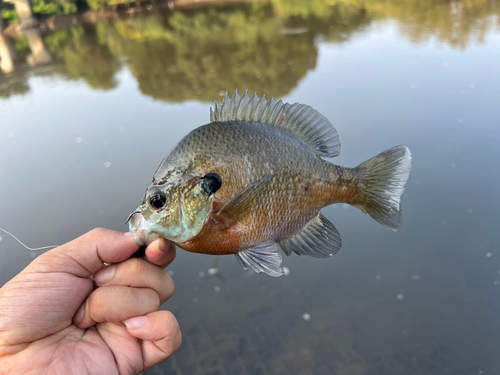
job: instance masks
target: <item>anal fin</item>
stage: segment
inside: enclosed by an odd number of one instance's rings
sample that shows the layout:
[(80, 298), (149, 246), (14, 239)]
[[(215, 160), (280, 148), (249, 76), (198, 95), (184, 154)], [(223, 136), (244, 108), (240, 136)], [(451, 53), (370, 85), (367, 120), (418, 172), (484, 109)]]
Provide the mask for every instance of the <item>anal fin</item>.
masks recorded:
[(331, 222), (320, 213), (304, 226), (301, 230), (290, 237), (280, 241), (279, 245), (288, 257), (293, 251), (300, 256), (305, 255), (317, 258), (327, 258), (335, 254), (340, 250), (341, 244), (341, 240), (339, 232)]
[(283, 275), (282, 260), (280, 253), (280, 247), (275, 241), (266, 241), (248, 249), (246, 249), (235, 254), (238, 261), (245, 269), (251, 268), (255, 273), (261, 273), (263, 272), (271, 276), (276, 277)]

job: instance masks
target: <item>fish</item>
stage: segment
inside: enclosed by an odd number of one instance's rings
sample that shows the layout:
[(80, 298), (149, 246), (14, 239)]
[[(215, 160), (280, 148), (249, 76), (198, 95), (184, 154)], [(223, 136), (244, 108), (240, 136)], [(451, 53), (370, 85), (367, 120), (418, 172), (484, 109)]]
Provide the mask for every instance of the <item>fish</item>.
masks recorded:
[(325, 117), (308, 105), (286, 103), (254, 94), (250, 97), (247, 90), (242, 96), (236, 90), (232, 98), (226, 93), (221, 104), (216, 100), (210, 111), (210, 122), (191, 131), (167, 154), (157, 169), (139, 207), (131, 213), (128, 220), (129, 228), (139, 245), (145, 246), (159, 237), (164, 237), (188, 252), (216, 255), (234, 254), (243, 268), (277, 277), (283, 274), (281, 251), (289, 257), (292, 253), (319, 258), (329, 258), (340, 250), (342, 242), (338, 229), (320, 212), (323, 207), (339, 203), (352, 205), (391, 230), (397, 231), (402, 224), (401, 199), (410, 174), (412, 159), (409, 149), (402, 145), (391, 148), (353, 168), (334, 164), (324, 159), (335, 157), (340, 154), (340, 141), (336, 129)]

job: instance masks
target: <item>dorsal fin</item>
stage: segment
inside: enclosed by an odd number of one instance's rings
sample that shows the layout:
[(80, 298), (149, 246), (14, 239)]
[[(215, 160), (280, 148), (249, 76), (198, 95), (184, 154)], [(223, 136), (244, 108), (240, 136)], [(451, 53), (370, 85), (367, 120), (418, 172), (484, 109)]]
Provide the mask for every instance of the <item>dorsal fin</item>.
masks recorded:
[(236, 89), (236, 91), (231, 99), (226, 91), (221, 105), (216, 99), (214, 106), (214, 110), (210, 109), (210, 120), (213, 122), (221, 122), (238, 120), (253, 123), (258, 123), (273, 127), (284, 129), (298, 137), (311, 146), (316, 152), (318, 156), (333, 157), (337, 156), (340, 152), (340, 142), (337, 132), (331, 123), (321, 114), (309, 106), (297, 103), (293, 104), (283, 103), (281, 100), (277, 101), (273, 98), (267, 100), (264, 94), (260, 99), (255, 92), (251, 98), (248, 94), (248, 89), (241, 97)]

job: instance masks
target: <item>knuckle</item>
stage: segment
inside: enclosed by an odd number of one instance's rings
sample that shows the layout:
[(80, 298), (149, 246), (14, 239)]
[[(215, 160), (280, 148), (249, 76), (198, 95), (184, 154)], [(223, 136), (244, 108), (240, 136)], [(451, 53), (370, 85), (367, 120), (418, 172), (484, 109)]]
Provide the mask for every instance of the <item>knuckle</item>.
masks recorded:
[(137, 293), (141, 294), (138, 296), (143, 303), (142, 305), (146, 310), (151, 311), (155, 311), (159, 309), (160, 305), (160, 297), (157, 292), (152, 289), (148, 288), (145, 288), (141, 289), (137, 289)]
[(173, 280), (169, 274), (165, 272), (166, 275), (165, 280), (165, 285), (162, 289), (163, 292), (165, 296), (165, 301), (169, 299), (174, 295), (175, 291), (175, 285)]
[(89, 245), (96, 246), (97, 246), (105, 235), (107, 231), (106, 229), (97, 227), (91, 230), (85, 234), (82, 238), (82, 240)]
[(154, 302), (153, 306), (155, 311), (159, 309), (161, 305), (161, 301), (160, 297), (156, 291), (152, 291), (152, 292), (154, 295)]
[(97, 239), (103, 236), (104, 236), (107, 231), (106, 229), (99, 227), (97, 228), (95, 228), (89, 232), (94, 237), (92, 238)]
[(166, 337), (172, 344), (172, 353), (176, 351), (181, 346), (182, 342), (182, 336), (178, 322), (175, 316), (170, 311), (165, 311), (165, 317), (167, 321)]
[(132, 258), (128, 260), (128, 268), (127, 272), (129, 276), (138, 277), (143, 276), (146, 274), (147, 262), (142, 259), (138, 258)]
[(102, 319), (100, 318), (104, 312), (106, 308), (107, 302), (109, 299), (109, 294), (106, 287), (101, 287), (92, 292), (88, 298), (88, 309), (89, 309), (88, 313), (94, 321), (101, 321)]

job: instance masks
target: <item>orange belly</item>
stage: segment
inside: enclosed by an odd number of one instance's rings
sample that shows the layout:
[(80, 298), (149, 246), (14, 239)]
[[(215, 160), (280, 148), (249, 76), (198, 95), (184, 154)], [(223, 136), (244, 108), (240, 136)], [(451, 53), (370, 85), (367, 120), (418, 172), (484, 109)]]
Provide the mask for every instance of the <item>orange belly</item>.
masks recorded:
[(239, 224), (231, 225), (230, 219), (221, 215), (212, 214), (198, 235), (185, 242), (176, 244), (181, 248), (190, 252), (214, 255), (221, 255), (232, 254), (246, 248), (243, 233)]

